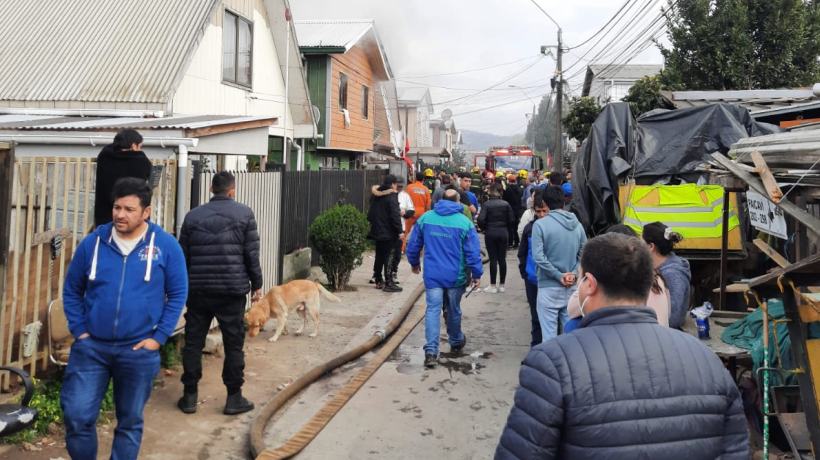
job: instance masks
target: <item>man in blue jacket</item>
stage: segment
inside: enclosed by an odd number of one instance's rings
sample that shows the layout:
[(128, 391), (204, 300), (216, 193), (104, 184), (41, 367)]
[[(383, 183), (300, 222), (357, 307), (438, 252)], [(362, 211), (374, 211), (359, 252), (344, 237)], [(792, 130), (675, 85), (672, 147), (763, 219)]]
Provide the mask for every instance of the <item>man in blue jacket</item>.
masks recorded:
[(548, 186), (544, 191), (544, 197), (549, 211), (545, 217), (536, 221), (532, 231), (532, 248), (533, 258), (537, 266), (538, 282), (537, 311), (544, 342), (558, 335), (558, 323), (559, 317), (563, 326), (568, 320), (567, 307), (569, 298), (574, 290), (581, 251), (586, 240), (584, 229), (574, 214), (563, 210), (564, 204), (563, 192), (560, 187)]
[(749, 441), (742, 399), (732, 377), (717, 356), (696, 338), (686, 333), (659, 325), (655, 312), (644, 305), (654, 278), (652, 262), (646, 245), (638, 238), (614, 233), (608, 233), (589, 240), (583, 251), (578, 288), (583, 318), (580, 329), (533, 347), (523, 362), (512, 408), (495, 454), (496, 460), (573, 459), (652, 459), (675, 460), (705, 459), (744, 460), (750, 458)]
[(520, 241), (520, 245), (518, 249), (519, 269), (521, 276), (525, 283), (525, 288), (527, 300), (530, 308), (531, 318), (531, 346), (534, 346), (542, 342), (542, 336), (540, 323), (537, 312), (537, 303), (538, 287), (537, 268), (532, 253), (532, 230), (536, 221), (546, 216), (549, 210), (544, 200), (542, 190), (536, 190), (533, 196), (533, 207), (535, 219), (525, 225)]
[(173, 237), (148, 220), (151, 213), (151, 189), (146, 181), (136, 178), (122, 178), (113, 187), (113, 222), (99, 226), (81, 242), (70, 264), (64, 286), (63, 303), (70, 331), (74, 339), (60, 397), (65, 420), (67, 449), (71, 457), (77, 459), (94, 459), (97, 455), (96, 423), (101, 402), (112, 379), (117, 420), (111, 455), (113, 459), (134, 459), (138, 457), (143, 429), (143, 409), (151, 393), (153, 380), (160, 368), (159, 348), (173, 333), (187, 296), (187, 276), (182, 249)]
[(460, 301), (467, 285), (471, 284), (476, 289), (479, 285), (483, 272), (478, 235), (471, 221), (463, 213), (463, 205), (459, 203), (459, 193), (455, 190), (447, 190), (444, 194), (443, 199), (436, 203), (432, 212), (425, 213), (416, 223), (416, 229), (411, 235), (406, 252), (408, 261), (416, 274), (421, 273), (420, 254), (424, 248), (424, 282), (426, 290), (425, 337), (425, 367), (434, 368), (437, 364), (439, 348), (440, 320), (442, 305), (446, 296), (449, 302), (446, 318), (447, 333), (451, 351), (458, 352), (465, 348), (466, 338), (461, 329), (461, 318)]

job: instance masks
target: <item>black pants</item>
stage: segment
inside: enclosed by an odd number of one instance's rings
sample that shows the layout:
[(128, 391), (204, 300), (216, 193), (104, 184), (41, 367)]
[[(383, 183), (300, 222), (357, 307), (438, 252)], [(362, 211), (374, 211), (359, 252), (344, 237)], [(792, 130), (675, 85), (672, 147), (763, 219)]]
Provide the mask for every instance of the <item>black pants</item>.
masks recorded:
[(400, 239), (395, 240), (393, 249), (391, 253), (390, 264), (390, 269), (392, 274), (397, 274), (400, 261), (402, 257), (402, 240)]
[(520, 239), (518, 235), (517, 228), (518, 227), (511, 226), (508, 230), (508, 240), (511, 247), (518, 247), (520, 242)]
[(499, 284), (505, 283), (507, 269), (506, 258), (506, 252), (508, 248), (508, 236), (505, 230), (490, 229), (485, 234), (485, 243), (489, 257), (490, 271), (490, 281), (492, 286), (496, 284), (497, 271), (500, 271)]
[(222, 336), (225, 356), (223, 365), (222, 378), (229, 394), (239, 392), (244, 382), (243, 374), (245, 365), (243, 348), (245, 333), (244, 317), (246, 296), (232, 296), (209, 293), (205, 294), (189, 294), (185, 316), (185, 344), (183, 348), (182, 359), (184, 371), (181, 380), (187, 391), (192, 391), (197, 385), (202, 375), (201, 357), (208, 331), (213, 318), (217, 319)]
[(542, 335), (539, 318), (538, 318), (536, 309), (538, 289), (537, 284), (533, 284), (525, 280), (525, 285), (527, 300), (529, 305), (531, 316), (531, 333), (532, 337), (531, 342), (531, 347), (540, 344), (542, 341)]
[(393, 253), (396, 245), (396, 241), (401, 241), (397, 239), (398, 240), (379, 240), (375, 241), (376, 249), (375, 259), (373, 269), (373, 278), (378, 282), (384, 282), (389, 278)]

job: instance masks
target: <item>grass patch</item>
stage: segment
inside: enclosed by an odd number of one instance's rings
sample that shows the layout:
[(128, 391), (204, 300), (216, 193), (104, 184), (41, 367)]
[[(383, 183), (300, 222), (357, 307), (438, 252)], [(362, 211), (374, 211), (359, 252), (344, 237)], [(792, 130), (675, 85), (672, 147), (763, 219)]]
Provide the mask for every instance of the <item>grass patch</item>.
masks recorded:
[[(31, 443), (49, 433), (49, 426), (56, 425), (62, 429), (63, 421), (63, 415), (60, 405), (60, 394), (62, 386), (62, 374), (50, 380), (35, 380), (35, 392), (29, 405), (38, 411), (38, 417), (30, 428), (17, 433), (11, 436), (0, 438), (1, 443), (11, 444)], [(101, 404), (101, 409), (98, 423), (108, 423), (112, 419), (114, 407), (113, 387), (110, 383)]]

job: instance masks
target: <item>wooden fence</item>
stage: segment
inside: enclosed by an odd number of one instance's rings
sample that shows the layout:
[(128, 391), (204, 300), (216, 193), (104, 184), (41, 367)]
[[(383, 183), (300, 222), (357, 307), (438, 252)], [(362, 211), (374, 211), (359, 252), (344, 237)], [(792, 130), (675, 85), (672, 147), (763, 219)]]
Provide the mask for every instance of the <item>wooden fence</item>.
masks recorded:
[[(9, 261), (5, 275), (5, 284), (0, 301), (0, 364), (28, 368), (32, 376), (36, 373), (38, 359), (43, 370), (48, 364), (48, 356), (45, 321), (49, 303), (62, 295), (63, 283), (68, 264), (78, 244), (93, 225), (93, 213), (96, 164), (94, 158), (46, 157), (17, 157), (14, 163), (11, 184), (10, 225), (8, 231)], [(174, 226), (176, 179), (176, 159), (154, 160), (155, 172), (151, 182), (154, 187), (152, 220), (171, 232)]]

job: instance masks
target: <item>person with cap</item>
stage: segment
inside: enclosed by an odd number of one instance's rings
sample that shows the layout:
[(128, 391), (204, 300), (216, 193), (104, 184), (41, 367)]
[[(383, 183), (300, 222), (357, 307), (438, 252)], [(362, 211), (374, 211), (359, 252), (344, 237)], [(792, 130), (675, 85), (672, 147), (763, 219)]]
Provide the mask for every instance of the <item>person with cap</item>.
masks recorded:
[(407, 219), (412, 218), (415, 214), (415, 208), (414, 203), (410, 195), (404, 190), (404, 178), (399, 176), (397, 185), (398, 197), (403, 233), (401, 239), (397, 240), (390, 259), (390, 274), (393, 284), (400, 284), (398, 280), (398, 269), (402, 256), (407, 235)]
[(425, 168), (424, 173), (423, 185), (429, 189), (431, 193), (435, 191), (437, 185), (436, 182), (436, 178), (434, 172), (431, 168)]
[(395, 248), (403, 236), (404, 232), (401, 220), (401, 212), (398, 197), (398, 180), (396, 176), (388, 174), (381, 185), (373, 186), (371, 190), (372, 195), (368, 215), (368, 220), (370, 224), (370, 231), (367, 237), (374, 240), (376, 248), (373, 270), (373, 281), (377, 288), (389, 292), (401, 292), (402, 288), (395, 284), (391, 274), (391, 259)]
[(572, 184), (569, 182), (564, 182), (561, 186), (561, 188), (563, 192), (565, 201), (565, 205), (569, 205), (571, 203), (573, 194)]

